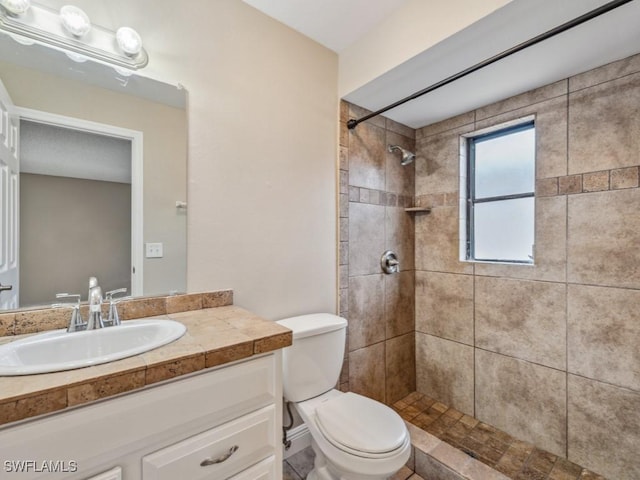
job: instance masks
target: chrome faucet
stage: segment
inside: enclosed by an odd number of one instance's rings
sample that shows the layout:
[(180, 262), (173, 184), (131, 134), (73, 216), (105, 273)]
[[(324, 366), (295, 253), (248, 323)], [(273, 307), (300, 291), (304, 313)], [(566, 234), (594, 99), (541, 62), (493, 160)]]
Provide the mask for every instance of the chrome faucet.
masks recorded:
[(81, 298), (79, 294), (72, 294), (62, 293), (56, 294), (56, 298), (72, 298), (76, 299), (76, 303), (72, 304), (68, 303), (59, 303), (51, 306), (59, 308), (71, 306), (73, 308), (72, 315), (67, 331), (71, 332), (100, 329), (109, 326), (115, 326), (120, 325), (120, 320), (117, 309), (117, 305), (120, 301), (132, 297), (123, 297), (116, 299), (112, 298), (116, 295), (127, 292), (127, 288), (122, 288), (110, 291), (106, 293), (106, 299), (109, 303), (109, 310), (108, 319), (103, 319), (102, 310), (103, 297), (101, 288), (96, 277), (90, 277), (89, 282), (88, 300), (89, 314), (87, 321), (83, 321), (80, 309), (80, 302)]
[(89, 291), (88, 295), (89, 311), (89, 317), (87, 321), (87, 330), (99, 329), (104, 327), (104, 323), (102, 317), (102, 311), (101, 309), (103, 300), (101, 287), (98, 285), (98, 281), (96, 277), (90, 277), (89, 282)]

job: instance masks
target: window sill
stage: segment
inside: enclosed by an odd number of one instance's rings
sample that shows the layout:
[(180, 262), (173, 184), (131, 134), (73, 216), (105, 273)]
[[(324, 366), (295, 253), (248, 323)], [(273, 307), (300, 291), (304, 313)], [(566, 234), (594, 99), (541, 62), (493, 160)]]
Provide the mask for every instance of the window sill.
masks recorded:
[(472, 264), (477, 264), (498, 265), (521, 266), (534, 267), (536, 263), (532, 262), (524, 262), (506, 261), (502, 261), (494, 260), (496, 261), (486, 260), (478, 260), (462, 259), (461, 262)]

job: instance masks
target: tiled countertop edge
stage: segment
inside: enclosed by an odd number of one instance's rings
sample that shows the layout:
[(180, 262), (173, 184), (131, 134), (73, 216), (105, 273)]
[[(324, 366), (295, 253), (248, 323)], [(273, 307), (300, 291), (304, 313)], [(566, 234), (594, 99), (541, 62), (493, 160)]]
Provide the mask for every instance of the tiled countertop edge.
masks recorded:
[[(27, 388), (15, 388), (15, 393), (5, 393), (11, 388), (0, 388), (5, 391), (4, 397), (0, 394), (0, 426), (39, 415), (51, 413), (123, 393), (191, 373), (273, 351), (291, 345), (293, 336), (290, 331), (279, 325), (256, 316), (238, 307), (226, 306), (166, 315), (167, 319), (175, 319), (187, 325), (187, 331), (181, 339), (158, 349), (114, 362), (70, 371), (19, 377), (0, 377), (0, 386), (14, 386), (21, 381), (29, 383)], [(206, 294), (191, 294), (183, 297), (190, 297)]]

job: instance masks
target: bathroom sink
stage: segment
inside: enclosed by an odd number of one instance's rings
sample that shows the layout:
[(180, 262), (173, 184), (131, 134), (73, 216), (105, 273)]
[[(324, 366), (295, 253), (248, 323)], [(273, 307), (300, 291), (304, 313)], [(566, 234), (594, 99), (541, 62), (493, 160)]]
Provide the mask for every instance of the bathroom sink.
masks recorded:
[(186, 327), (181, 323), (170, 320), (133, 320), (123, 322), (118, 326), (104, 328), (96, 330), (69, 333), (64, 329), (39, 334), (5, 344), (0, 346), (0, 376), (24, 375), (68, 370), (100, 364), (121, 359), (145, 352), (177, 340), (185, 333)]

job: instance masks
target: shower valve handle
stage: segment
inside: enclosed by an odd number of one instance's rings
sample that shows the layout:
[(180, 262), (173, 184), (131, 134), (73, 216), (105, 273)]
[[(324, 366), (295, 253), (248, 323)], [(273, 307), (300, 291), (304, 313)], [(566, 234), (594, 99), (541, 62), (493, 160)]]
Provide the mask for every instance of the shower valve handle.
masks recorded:
[(387, 274), (399, 273), (399, 261), (396, 254), (392, 251), (388, 250), (390, 251), (386, 251), (382, 254), (380, 262), (382, 270)]

